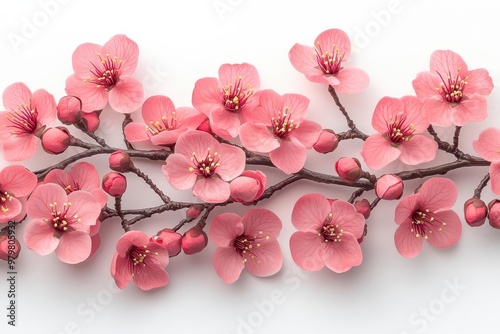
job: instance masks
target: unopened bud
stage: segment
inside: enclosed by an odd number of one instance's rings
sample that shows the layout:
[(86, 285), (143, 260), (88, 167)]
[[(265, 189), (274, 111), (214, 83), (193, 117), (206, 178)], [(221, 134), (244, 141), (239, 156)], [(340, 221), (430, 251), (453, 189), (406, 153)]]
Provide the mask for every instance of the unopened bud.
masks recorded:
[(167, 249), (169, 257), (173, 257), (179, 254), (181, 250), (181, 245), (182, 235), (179, 233), (169, 228), (165, 228), (157, 233), (158, 234), (150, 239), (150, 240), (159, 244)]
[(370, 204), (368, 200), (366, 199), (362, 199), (357, 201), (354, 203), (354, 206), (357, 212), (362, 214), (366, 220), (367, 219), (368, 219), (370, 215), (371, 211)]
[(44, 151), (50, 154), (59, 154), (64, 152), (70, 146), (71, 142), (71, 137), (68, 130), (64, 127), (56, 127), (47, 129), (42, 133), (41, 137), (41, 141), (42, 147)]
[(488, 217), (490, 226), (491, 226), (497, 229), (500, 229), (500, 200), (497, 199), (491, 200), (488, 205)]
[(256, 171), (246, 170), (241, 175), (230, 182), (230, 193), (232, 198), (236, 201), (244, 204), (248, 204), (257, 199), (262, 195), (265, 189), (267, 178), (265, 174), (260, 171)]
[(375, 184), (375, 192), (378, 197), (385, 200), (393, 200), (401, 198), (404, 188), (404, 183), (400, 177), (392, 174), (385, 174), (378, 179)]
[(102, 187), (105, 192), (114, 197), (121, 197), (124, 193), (126, 191), (127, 185), (126, 177), (123, 174), (115, 172), (110, 172), (103, 177), (102, 183)]
[(208, 242), (208, 238), (205, 232), (199, 227), (195, 226), (184, 233), (181, 243), (182, 249), (185, 254), (189, 255), (194, 254), (200, 252), (207, 246)]
[(358, 159), (354, 158), (346, 157), (341, 157), (335, 164), (335, 169), (340, 178), (350, 183), (354, 183), (360, 179), (362, 172), (361, 165)]
[(333, 130), (327, 129), (323, 129), (321, 132), (319, 137), (317, 141), (313, 146), (314, 150), (318, 151), (317, 152), (325, 154), (333, 151), (338, 147), (338, 143), (339, 143), (337, 135), (335, 134)]
[(20, 252), (21, 248), (19, 241), (12, 236), (8, 237), (10, 236), (4, 234), (0, 234), (0, 260), (8, 261), (10, 257), (10, 259), (16, 259), (18, 256)]
[(186, 218), (190, 220), (193, 220), (197, 218), (204, 209), (204, 206), (200, 204), (196, 204), (188, 208), (188, 209), (186, 212)]
[(123, 151), (114, 151), (109, 157), (109, 166), (112, 170), (123, 173), (130, 171), (130, 169), (134, 166), (129, 154)]
[(72, 96), (66, 96), (61, 98), (57, 106), (57, 117), (63, 124), (70, 125), (74, 124), (81, 120), (82, 116), (82, 104), (80, 99), (76, 97)]
[(82, 113), (82, 120), (86, 130), (90, 132), (94, 132), (99, 128), (100, 122), (99, 116), (100, 112), (96, 111), (92, 111), (94, 112), (86, 112)]
[(469, 198), (464, 204), (464, 213), (466, 222), (471, 226), (475, 227), (483, 225), (486, 219), (488, 213), (488, 209), (485, 203), (481, 199), (477, 198)]
[(209, 134), (214, 135), (213, 131), (212, 131), (209, 119), (205, 119), (197, 128), (196, 130), (197, 130), (209, 133)]

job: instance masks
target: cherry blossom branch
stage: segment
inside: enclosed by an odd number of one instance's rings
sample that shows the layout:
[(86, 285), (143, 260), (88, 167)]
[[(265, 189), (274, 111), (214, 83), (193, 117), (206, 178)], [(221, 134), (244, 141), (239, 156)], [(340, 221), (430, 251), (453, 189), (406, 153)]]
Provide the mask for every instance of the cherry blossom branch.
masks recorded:
[(149, 177), (149, 176), (136, 167), (135, 166), (131, 166), (128, 170), (144, 180), (146, 184), (148, 184), (153, 191), (159, 196), (164, 203), (168, 203), (170, 202), (170, 198), (161, 191), (156, 185)]
[(94, 133), (88, 130), (83, 118), (78, 121), (78, 122), (73, 125), (82, 132), (84, 133), (91, 138), (101, 146), (104, 147), (109, 147), (105, 140)]
[(474, 191), (474, 197), (479, 199), (481, 197), (481, 193), (488, 183), (490, 179), (490, 175), (488, 172), (480, 182), (476, 189)]
[(458, 138), (460, 131), (459, 129), (456, 129), (454, 139), (454, 144), (452, 145), (449, 143), (440, 139), (438, 135), (432, 126), (430, 124), (427, 130), (433, 137), (433, 138), (438, 145), (438, 148), (448, 153), (453, 154), (456, 158), (461, 160), (466, 159), (467, 159), (467, 155), (465, 153), (458, 149)]
[(125, 135), (125, 128), (128, 124), (133, 122), (132, 118), (131, 118), (130, 114), (125, 114), (124, 117), (124, 119), (122, 123), (122, 127), (123, 139), (127, 149), (131, 150), (134, 149), (134, 148), (130, 142), (127, 139)]
[(122, 201), (122, 199), (120, 195), (119, 197), (115, 197), (115, 209), (117, 214), (120, 218), (122, 227), (126, 233), (127, 232), (130, 231), (130, 227), (129, 224), (123, 214), (121, 205)]
[(345, 108), (341, 103), (339, 98), (333, 86), (329, 85), (328, 90), (333, 99), (334, 99), (335, 103), (339, 109), (342, 113), (346, 120), (351, 133), (347, 132), (346, 134), (348, 134), (345, 139), (358, 138), (362, 139), (363, 141), (367, 139), (368, 135), (365, 134), (357, 128), (354, 122), (350, 117), (347, 112)]
[(453, 144), (452, 148), (455, 153), (458, 149), (459, 143), (459, 139), (461, 128), (460, 126), (456, 126), (455, 129), (455, 131), (453, 139)]

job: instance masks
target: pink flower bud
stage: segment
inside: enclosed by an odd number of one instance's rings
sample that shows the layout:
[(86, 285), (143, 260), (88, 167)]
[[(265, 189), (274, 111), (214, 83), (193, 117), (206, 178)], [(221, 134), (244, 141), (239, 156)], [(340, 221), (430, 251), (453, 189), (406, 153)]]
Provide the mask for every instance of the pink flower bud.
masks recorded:
[(248, 204), (259, 198), (263, 194), (266, 185), (267, 179), (266, 175), (260, 171), (255, 171), (247, 170), (242, 173), (239, 177), (230, 182), (230, 190), (231, 196), (235, 201), (240, 202), (244, 204)]
[(181, 243), (182, 235), (179, 233), (169, 228), (166, 228), (158, 232), (156, 236), (151, 237), (150, 241), (155, 242), (165, 247), (168, 251), (169, 257), (173, 257), (179, 254), (181, 250)]
[(16, 259), (18, 256), (20, 252), (21, 248), (21, 246), (17, 239), (15, 239), (12, 235), (9, 239), (9, 236), (5, 234), (0, 234), (0, 260), (8, 261), (10, 255), (11, 260), (12, 259)]
[(364, 225), (364, 230), (362, 236), (356, 240), (359, 242), (357, 243), (361, 244), (364, 240), (365, 235), (366, 237), (367, 231), (367, 224)]
[(393, 200), (401, 198), (404, 188), (404, 184), (401, 178), (395, 175), (391, 174), (385, 174), (378, 179), (375, 184), (375, 192), (378, 197), (385, 200)]
[(85, 125), (85, 128), (90, 132), (94, 132), (99, 128), (100, 122), (99, 116), (100, 112), (94, 111), (92, 112), (86, 112), (82, 113), (82, 119)]
[(60, 121), (64, 124), (71, 125), (76, 123), (81, 120), (82, 116), (82, 104), (80, 99), (76, 97), (72, 96), (66, 96), (61, 98), (57, 107), (57, 116)]
[(491, 200), (488, 205), (488, 217), (490, 226), (491, 226), (497, 229), (500, 229), (500, 200), (497, 199)]
[(41, 137), (41, 141), (42, 147), (44, 151), (50, 154), (58, 154), (62, 153), (70, 146), (71, 142), (71, 137), (68, 130), (64, 127), (56, 127), (47, 129), (42, 133)]
[(214, 134), (211, 128), (209, 119), (205, 119), (197, 128), (197, 130), (201, 131), (206, 132), (213, 136)]
[(103, 177), (102, 183), (102, 187), (105, 192), (114, 197), (121, 197), (125, 191), (127, 187), (127, 183), (126, 178), (123, 174), (115, 172), (110, 172)]
[(338, 147), (338, 143), (339, 143), (337, 135), (335, 134), (333, 130), (327, 129), (323, 129), (321, 132), (319, 137), (317, 141), (313, 146), (314, 150), (318, 151), (317, 152), (325, 154), (333, 151)]
[(368, 200), (366, 199), (361, 199), (363, 200), (359, 200), (354, 203), (354, 206), (357, 212), (362, 214), (366, 220), (367, 219), (368, 219), (370, 215), (371, 211), (370, 204)]
[(464, 204), (464, 213), (466, 222), (471, 226), (475, 227), (483, 225), (486, 219), (488, 213), (488, 209), (485, 203), (481, 200), (477, 198), (469, 198)]
[(195, 226), (184, 233), (181, 243), (182, 249), (186, 255), (191, 255), (197, 253), (203, 250), (207, 246), (208, 242), (208, 238), (205, 232), (199, 227)]
[(129, 154), (123, 151), (114, 151), (109, 157), (109, 163), (110, 169), (114, 170), (115, 171), (124, 173), (127, 172), (134, 166)]
[(335, 164), (335, 169), (337, 173), (343, 180), (348, 182), (353, 183), (359, 180), (361, 176), (362, 172), (361, 165), (358, 159), (346, 157), (341, 157)]
[(200, 204), (190, 206), (186, 212), (186, 218), (192, 220), (198, 218), (198, 217), (203, 210), (204, 208), (204, 206)]

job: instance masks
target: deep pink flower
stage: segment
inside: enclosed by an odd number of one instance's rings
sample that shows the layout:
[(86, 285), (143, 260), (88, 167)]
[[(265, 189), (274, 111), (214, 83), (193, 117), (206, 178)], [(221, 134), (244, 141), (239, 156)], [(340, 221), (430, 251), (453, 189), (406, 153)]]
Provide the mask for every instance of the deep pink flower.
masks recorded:
[(72, 264), (79, 263), (87, 259), (91, 255), (92, 243), (90, 233), (91, 226), (96, 224), (97, 219), (101, 211), (101, 206), (95, 197), (87, 191), (75, 191), (67, 195), (64, 189), (56, 184), (49, 183), (40, 185), (34, 190), (27, 203), (27, 213), (30, 220), (24, 232), (24, 241), (27, 246), (39, 255), (47, 255), (55, 250), (56, 254), (61, 261)]
[(225, 283), (230, 284), (236, 281), (244, 268), (253, 275), (260, 277), (272, 276), (282, 268), (282, 254), (277, 239), (282, 227), (281, 219), (267, 209), (253, 209), (247, 211), (243, 217), (233, 213), (224, 213), (214, 218), (210, 225), (209, 234), (210, 240), (218, 247), (213, 256), (213, 264), (216, 271)]
[(238, 129), (241, 124), (246, 122), (257, 102), (253, 95), (260, 88), (260, 78), (257, 69), (252, 65), (245, 63), (241, 64), (223, 64), (218, 70), (219, 78), (208, 77), (200, 79), (196, 82), (192, 97), (192, 102), (194, 107), (209, 117), (211, 128), (214, 133), (225, 139), (230, 139), (238, 136)]
[(128, 231), (119, 240), (116, 246), (116, 252), (113, 257), (111, 267), (111, 274), (114, 279), (116, 284), (120, 289), (124, 289), (132, 279), (139, 289), (147, 291), (156, 288), (162, 287), (168, 284), (169, 280), (168, 273), (163, 269), (169, 264), (169, 256), (167, 248), (151, 240), (144, 232), (136, 231)]
[(395, 221), (399, 226), (396, 231), (394, 236), (396, 248), (401, 255), (408, 258), (416, 257), (420, 253), (425, 239), (434, 247), (442, 248), (450, 246), (454, 244), (459, 240), (462, 230), (462, 225), (459, 217), (454, 211), (450, 210), (453, 206), (457, 198), (457, 189), (455, 185), (450, 179), (435, 177), (424, 182), (416, 194), (411, 195), (403, 199), (397, 206), (395, 212)]
[(315, 41), (313, 49), (312, 47), (300, 44), (295, 44), (291, 49), (289, 53), (289, 58), (292, 64), (297, 70), (305, 75), (307, 79), (313, 82), (327, 84), (331, 85), (337, 91), (341, 93), (352, 94), (357, 93), (365, 89), (369, 83), (369, 76), (359, 68), (347, 67), (343, 63), (348, 61), (351, 51), (351, 44), (348, 36), (344, 31), (337, 29), (330, 29), (319, 34)]
[(422, 110), (422, 105), (417, 98), (410, 96), (405, 96), (400, 99), (387, 97), (382, 98), (378, 103), (375, 109), (372, 119), (372, 126), (378, 133), (370, 136), (364, 143), (361, 154), (369, 168), (376, 170), (381, 169), (391, 162), (399, 158), (404, 163), (410, 165), (414, 165), (434, 160), (438, 146), (435, 141), (420, 134), (426, 131), (429, 123)]
[(66, 81), (66, 94), (79, 97), (82, 101), (82, 110), (87, 111), (102, 110), (109, 103), (114, 110), (121, 113), (131, 113), (140, 107), (144, 96), (142, 84), (136, 79), (131, 76), (137, 67), (139, 49), (136, 43), (124, 35), (116, 35), (102, 46), (91, 43), (84, 43), (77, 47), (73, 54), (72, 61), (74, 73)]
[(0, 147), (3, 152), (5, 160), (10, 161), (16, 161), (25, 160), (33, 156), (37, 147), (37, 136), (40, 136), (45, 126), (55, 121), (56, 115), (56, 105), (54, 97), (49, 93), (41, 88), (32, 94), (28, 87), (23, 83), (14, 83), (6, 88), (2, 95), (4, 108), (8, 111), (0, 111)]
[(166, 160), (166, 164), (161, 169), (169, 182), (175, 189), (182, 190), (193, 188), (193, 194), (204, 201), (211, 203), (218, 203), (226, 201), (230, 195), (230, 187), (228, 182), (238, 176), (243, 172), (245, 165), (245, 153), (239, 148), (231, 145), (219, 143), (215, 138), (205, 132), (191, 130), (179, 136), (174, 152)]
[(63, 188), (68, 195), (74, 191), (83, 190), (90, 192), (98, 201), (103, 208), (107, 203), (108, 198), (105, 192), (100, 187), (101, 182), (96, 168), (92, 164), (85, 162), (79, 162), (70, 168), (68, 172), (60, 169), (55, 169), (49, 172), (44, 179), (43, 183), (52, 183), (57, 184)]
[(358, 213), (352, 204), (342, 200), (329, 201), (325, 196), (318, 194), (309, 194), (301, 197), (295, 205), (292, 214), (292, 223), (299, 231), (294, 233), (290, 240), (290, 248), (293, 259), (298, 266), (305, 270), (312, 271), (317, 271), (326, 266), (334, 272), (341, 273), (361, 264), (362, 260), (362, 254), (360, 246), (357, 240), (363, 236), (365, 220), (362, 214)]
[(486, 160), (491, 162), (489, 169), (490, 179), (490, 184), (492, 191), (496, 194), (500, 194), (500, 129), (490, 127), (481, 132), (478, 139), (473, 142), (473, 147), (480, 157)]
[(240, 138), (243, 145), (247, 149), (261, 153), (269, 153), (270, 158), (274, 165), (288, 174), (299, 171), (305, 164), (308, 149), (311, 149), (318, 139), (322, 129), (318, 123), (311, 121), (305, 120), (309, 103), (309, 99), (302, 95), (296, 94), (286, 94), (282, 96), (272, 90), (264, 90), (258, 93), (260, 104), (252, 113), (250, 121), (242, 125), (239, 130)]
[(31, 172), (24, 167), (19, 165), (10, 165), (12, 166), (7, 166), (0, 171), (0, 223), (5, 223), (15, 219), (23, 210), (23, 199), (30, 195), (37, 185), (37, 177)]
[(486, 69), (469, 70), (461, 56), (449, 50), (437, 50), (431, 55), (429, 72), (421, 72), (413, 82), (413, 86), (418, 98), (424, 103), (423, 109), (428, 115), (431, 124), (444, 127), (453, 125), (462, 126), (468, 122), (475, 122), (484, 120), (487, 116), (487, 102), (486, 98), (491, 92), (493, 88), (493, 82)]
[(190, 130), (196, 129), (206, 118), (206, 116), (193, 108), (183, 107), (175, 109), (173, 102), (167, 96), (152, 96), (145, 101), (142, 107), (142, 116), (145, 123), (135, 122), (130, 123), (125, 127), (124, 134), (128, 141), (133, 143), (138, 142), (150, 142), (155, 145), (171, 145), (175, 144), (180, 134)]

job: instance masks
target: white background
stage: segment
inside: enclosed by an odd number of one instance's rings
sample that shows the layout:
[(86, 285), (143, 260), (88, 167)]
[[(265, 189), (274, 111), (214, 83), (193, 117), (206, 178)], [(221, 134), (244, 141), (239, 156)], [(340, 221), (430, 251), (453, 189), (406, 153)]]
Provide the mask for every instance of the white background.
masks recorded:
[[(426, 245), (418, 258), (407, 260), (398, 254), (393, 243), (395, 202), (380, 203), (368, 221), (368, 235), (362, 245), (364, 260), (362, 265), (344, 274), (336, 274), (326, 269), (315, 273), (306, 273), (296, 267), (289, 253), (288, 240), (294, 229), (289, 220), (294, 202), (305, 193), (318, 192), (330, 197), (348, 199), (352, 190), (302, 181), (258, 205), (276, 211), (285, 226), (279, 238), (284, 255), (283, 270), (273, 278), (259, 279), (244, 273), (234, 285), (225, 285), (212, 269), (211, 258), (214, 248), (211, 244), (199, 255), (174, 257), (167, 268), (171, 281), (167, 287), (146, 294), (132, 285), (118, 293), (108, 270), (116, 242), (123, 232), (116, 220), (105, 221), (101, 231), (103, 243), (93, 260), (79, 265), (65, 265), (54, 254), (42, 258), (25, 248), (16, 263), (18, 273), (17, 328), (7, 326), (7, 291), (6, 274), (0, 274), (0, 333), (95, 333), (153, 331), (176, 333), (298, 333), (326, 331), (342, 334), (365, 333), (403, 334), (426, 333), (497, 333), (500, 292), (500, 232), (486, 224), (478, 228), (464, 227), (462, 238), (453, 248), (438, 250)], [(311, 98), (309, 117), (336, 131), (344, 131), (346, 126), (324, 85), (310, 83), (292, 67), (288, 59), (288, 50), (297, 42), (311, 46), (318, 33), (330, 28), (339, 28), (348, 32), (355, 48), (350, 64), (365, 69), (371, 79), (370, 86), (361, 94), (340, 97), (354, 120), (365, 133), (373, 133), (370, 125), (371, 113), (382, 96), (398, 97), (414, 94), (411, 83), (418, 72), (427, 70), (431, 53), (438, 49), (450, 49), (460, 54), (472, 69), (483, 67), (489, 70), (496, 84), (500, 76), (498, 38), (500, 4), (495, 1), (341, 1), (311, 0), (299, 2), (253, 0), (129, 1), (30, 1), (0, 2), (0, 90), (17, 81), (23, 81), (32, 89), (45, 88), (58, 99), (63, 96), (65, 79), (72, 73), (71, 54), (83, 42), (104, 43), (115, 34), (124, 33), (139, 44), (140, 52), (139, 64), (135, 76), (144, 82), (147, 96), (162, 94), (169, 96), (177, 106), (190, 106), (192, 90), (197, 79), (216, 75), (220, 64), (248, 62), (256, 66), (261, 76), (261, 87), (273, 89), (280, 93), (301, 93)], [(474, 154), (471, 143), (487, 126), (500, 126), (498, 92), (496, 88), (489, 98), (489, 118), (483, 122), (465, 125), (462, 132), (461, 149)], [(341, 156), (359, 156), (361, 140), (341, 144), (339, 151), (323, 156), (311, 151), (306, 167), (326, 173), (334, 173), (333, 164)], [(486, 167), (448, 173), (458, 186), (460, 194), (454, 209), (462, 216), (463, 204), (487, 171)], [(161, 204), (137, 178), (129, 177), (130, 191), (124, 196), (124, 207), (133, 208)], [(102, 128), (98, 133), (114, 145), (121, 145), (118, 118), (111, 110), (104, 110)], [(166, 226), (174, 226), (182, 217), (182, 213), (170, 213), (142, 222), (134, 227), (152, 234)], [(159, 172), (161, 164), (138, 162), (174, 200), (192, 200), (191, 192), (173, 192)], [(40, 153), (25, 163), (29, 168), (38, 169), (62, 159)], [(88, 159), (97, 165), (102, 176), (106, 171), (106, 156)], [(215, 211), (212, 215), (227, 211), (243, 214), (247, 208), (234, 205)], [(400, 171), (409, 167), (394, 162), (382, 172)], [(264, 169), (273, 183), (283, 176), (280, 172)], [(406, 183), (405, 195), (411, 194), (420, 181)], [(495, 197), (488, 187), (482, 197), (487, 202)], [(447, 141), (452, 137), (451, 129), (438, 131)], [(438, 162), (451, 161), (450, 157), (439, 153)], [(13, 36), (24, 39), (20, 45), (11, 42)], [(0, 271), (7, 272), (6, 263), (1, 262)], [(20, 240), (24, 226), (17, 231)]]

